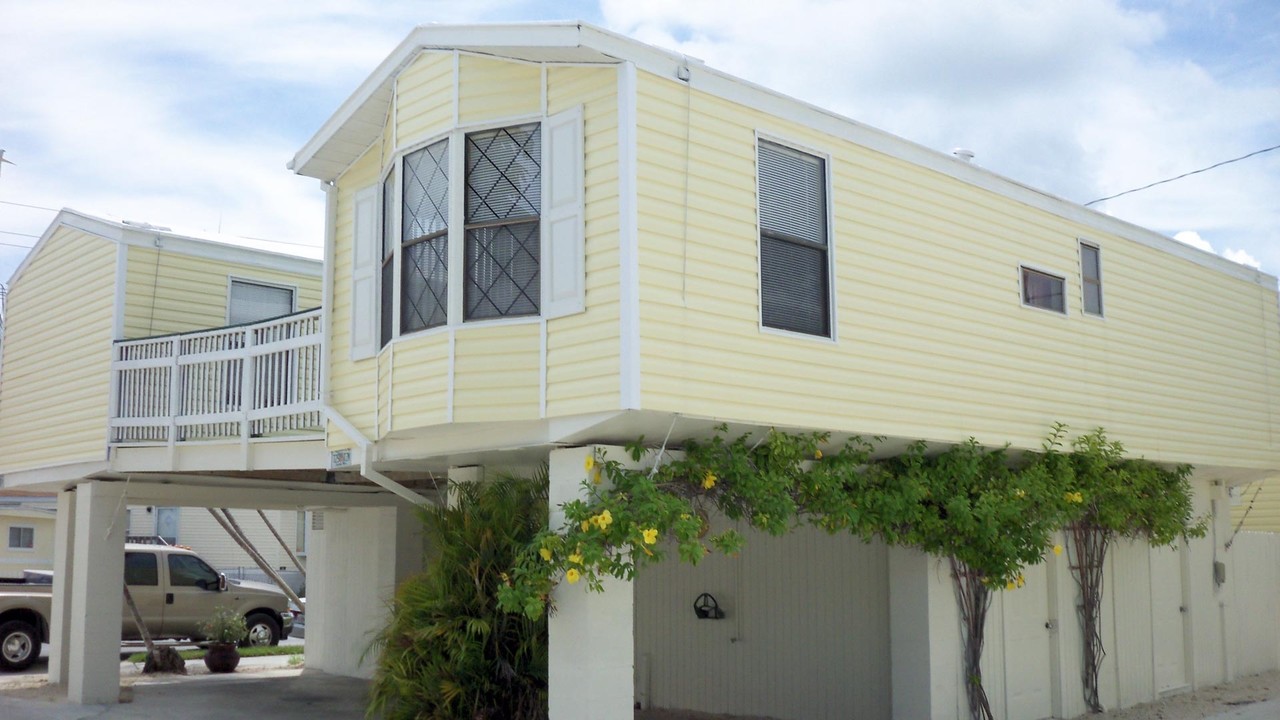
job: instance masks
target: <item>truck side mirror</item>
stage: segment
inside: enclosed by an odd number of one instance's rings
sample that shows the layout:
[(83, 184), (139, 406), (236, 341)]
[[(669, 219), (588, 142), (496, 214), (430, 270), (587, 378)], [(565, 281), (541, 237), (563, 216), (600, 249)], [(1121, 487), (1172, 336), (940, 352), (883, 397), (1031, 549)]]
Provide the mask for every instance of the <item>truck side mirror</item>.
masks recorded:
[(227, 588), (227, 581), (225, 573), (218, 573), (218, 590), (221, 592), (226, 592)]

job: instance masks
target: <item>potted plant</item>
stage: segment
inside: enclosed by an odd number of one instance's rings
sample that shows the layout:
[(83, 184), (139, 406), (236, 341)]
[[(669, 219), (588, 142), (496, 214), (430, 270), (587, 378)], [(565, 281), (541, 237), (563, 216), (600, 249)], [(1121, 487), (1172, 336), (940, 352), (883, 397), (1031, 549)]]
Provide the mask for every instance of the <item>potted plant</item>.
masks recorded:
[(239, 663), (238, 643), (247, 636), (247, 627), (244, 617), (231, 608), (218, 606), (209, 620), (201, 624), (201, 630), (208, 642), (208, 648), (204, 660), (206, 666), (212, 673), (222, 673), (233, 672)]

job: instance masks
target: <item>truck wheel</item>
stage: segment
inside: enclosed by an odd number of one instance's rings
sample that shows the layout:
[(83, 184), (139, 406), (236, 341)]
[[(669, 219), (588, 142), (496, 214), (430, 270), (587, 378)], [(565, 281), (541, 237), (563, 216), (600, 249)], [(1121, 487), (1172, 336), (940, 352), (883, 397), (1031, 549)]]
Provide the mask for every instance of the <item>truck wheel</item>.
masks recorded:
[(9, 671), (20, 671), (32, 665), (39, 656), (41, 645), (40, 637), (35, 627), (26, 622), (14, 620), (0, 625), (0, 668)]
[(240, 645), (244, 647), (255, 646), (274, 646), (279, 644), (281, 632), (278, 622), (268, 615), (260, 613), (255, 613), (247, 616), (246, 621), (248, 632), (246, 639)]

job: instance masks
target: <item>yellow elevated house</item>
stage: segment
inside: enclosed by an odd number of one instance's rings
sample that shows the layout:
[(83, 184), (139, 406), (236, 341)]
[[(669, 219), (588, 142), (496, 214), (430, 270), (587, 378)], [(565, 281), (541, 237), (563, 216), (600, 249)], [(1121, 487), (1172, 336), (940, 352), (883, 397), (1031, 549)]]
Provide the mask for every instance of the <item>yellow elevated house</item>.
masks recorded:
[[(1172, 551), (1121, 545), (1109, 571), (1103, 703), (1124, 706), (1227, 679), (1242, 665), (1231, 608), (1238, 580), (1226, 549), (1227, 489), (1280, 471), (1277, 279), (715, 70), (695, 61), (582, 24), (418, 27), (294, 157), (294, 171), (321, 180), (329, 197), (326, 304), (330, 467), (378, 478), (474, 480), (490, 469), (550, 464), (555, 502), (576, 496), (584, 454), (643, 436), (675, 443), (726, 422), (734, 432), (777, 427), (885, 437), (889, 448), (921, 438), (941, 447), (971, 437), (988, 444), (1036, 449), (1055, 420), (1081, 431), (1102, 426), (1131, 452), (1161, 462), (1194, 464), (1198, 507), (1214, 524), (1209, 538)], [(780, 542), (752, 537), (742, 557), (689, 568), (665, 566), (596, 596), (561, 589), (551, 629), (551, 717), (625, 718), (640, 705), (787, 718), (950, 718), (965, 715), (954, 605), (943, 571), (922, 555), (799, 532)], [(1013, 720), (1082, 714), (1075, 590), (1064, 561), (1053, 559), (1029, 571), (1028, 589), (998, 599), (988, 629), (987, 684), (997, 716)], [(354, 559), (360, 521), (325, 529), (327, 554)], [(687, 605), (707, 590), (720, 598), (732, 622), (698, 622)], [(1271, 634), (1258, 653), (1275, 668), (1280, 645)]]

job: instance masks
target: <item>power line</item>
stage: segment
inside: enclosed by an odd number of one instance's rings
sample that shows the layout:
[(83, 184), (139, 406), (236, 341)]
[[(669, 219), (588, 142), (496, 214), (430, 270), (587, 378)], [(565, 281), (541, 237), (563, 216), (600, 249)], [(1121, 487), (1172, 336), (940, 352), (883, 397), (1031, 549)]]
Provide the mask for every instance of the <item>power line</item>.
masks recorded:
[(0, 200), (0, 204), (4, 204), (33, 209), (44, 210), (52, 212), (58, 212), (58, 209), (53, 208), (5, 200)]
[(41, 236), (33, 234), (13, 231), (0, 230), (0, 234), (12, 235), (26, 237), (34, 238), (38, 238)]
[(33, 246), (15, 244), (13, 243), (0, 242), (0, 246), (7, 247), (30, 250)]
[(1084, 203), (1085, 207), (1098, 203), (1174, 181), (1246, 159), (1258, 155), (1280, 149), (1280, 144), (1255, 151), (1239, 157), (1219, 162), (1209, 166), (1195, 170), (1170, 178), (1158, 181), (1136, 188)]

